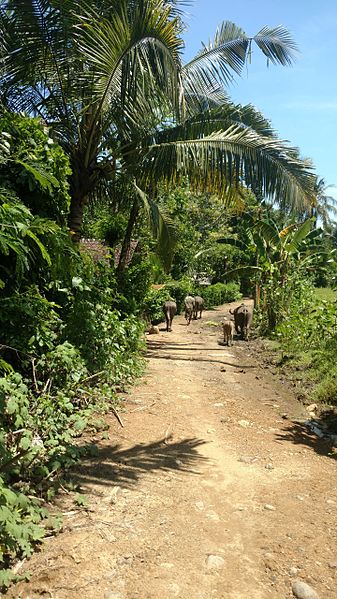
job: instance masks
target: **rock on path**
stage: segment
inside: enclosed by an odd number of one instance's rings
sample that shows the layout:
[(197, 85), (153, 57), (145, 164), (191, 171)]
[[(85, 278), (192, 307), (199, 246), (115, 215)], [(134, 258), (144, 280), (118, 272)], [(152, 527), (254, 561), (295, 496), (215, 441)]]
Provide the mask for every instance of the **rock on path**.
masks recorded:
[(314, 589), (306, 583), (302, 581), (297, 580), (296, 582), (295, 580), (292, 586), (292, 590), (294, 595), (297, 599), (319, 599), (318, 595)]

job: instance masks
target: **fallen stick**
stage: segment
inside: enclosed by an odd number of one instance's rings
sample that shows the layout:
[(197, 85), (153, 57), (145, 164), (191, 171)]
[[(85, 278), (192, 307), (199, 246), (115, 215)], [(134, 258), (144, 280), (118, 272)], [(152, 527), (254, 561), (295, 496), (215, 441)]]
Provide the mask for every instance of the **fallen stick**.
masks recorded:
[(97, 372), (83, 379), (79, 382), (83, 383), (95, 378), (96, 377), (97, 377), (104, 373), (103, 369), (102, 371)]
[(124, 426), (123, 422), (117, 411), (113, 406), (112, 409), (111, 407), (112, 412), (118, 421), (121, 426), (121, 427), (125, 427)]

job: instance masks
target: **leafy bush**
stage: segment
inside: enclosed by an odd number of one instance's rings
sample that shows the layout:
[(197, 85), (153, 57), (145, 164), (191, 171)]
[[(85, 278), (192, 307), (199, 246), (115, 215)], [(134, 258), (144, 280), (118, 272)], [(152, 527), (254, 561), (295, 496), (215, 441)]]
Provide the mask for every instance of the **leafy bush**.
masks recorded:
[(22, 293), (18, 292), (0, 299), (0, 315), (1, 343), (8, 347), (7, 354), (16, 366), (20, 365), (27, 368), (33, 356), (38, 357), (44, 352), (52, 349), (55, 345), (60, 327), (61, 321), (55, 310), (56, 307), (54, 303), (50, 302), (42, 295), (37, 287), (32, 286)]
[(208, 310), (215, 306), (235, 301), (241, 299), (242, 295), (240, 291), (240, 287), (237, 283), (231, 282), (229, 283), (218, 283), (205, 287), (196, 290), (196, 294), (200, 295), (205, 301), (205, 306)]
[(170, 291), (165, 287), (159, 290), (154, 289), (150, 289), (144, 300), (143, 305), (143, 314), (145, 319), (155, 325), (159, 324), (161, 322), (165, 319), (163, 310), (163, 306), (164, 302), (170, 299)]
[(265, 285), (264, 294), (261, 304), (260, 317), (260, 330), (264, 335), (273, 329), (276, 337), (282, 339), (289, 349), (293, 343), (305, 343), (308, 336), (310, 336), (308, 325), (311, 318), (311, 314), (314, 309), (313, 288), (311, 282), (301, 277), (298, 273), (293, 273), (283, 286), (278, 285), (271, 281)]
[(312, 392), (311, 396), (314, 401), (326, 403), (332, 405), (337, 406), (337, 369), (334, 364), (330, 364), (330, 370), (321, 381), (315, 387)]
[(118, 291), (119, 295), (118, 302), (118, 306), (121, 311), (127, 314), (134, 313), (141, 313), (144, 300), (149, 290), (151, 282), (152, 266), (149, 260), (148, 260), (141, 255), (134, 256), (130, 265), (124, 272), (119, 274), (118, 281)]
[(278, 296), (275, 292), (275, 306), (278, 311), (278, 318), (280, 322), (276, 327), (274, 335), (280, 340), (283, 347), (288, 351), (297, 351), (300, 346), (302, 350), (308, 350), (317, 348), (328, 347), (328, 341), (334, 338), (337, 332), (336, 301), (331, 302), (323, 300), (316, 299), (314, 289), (309, 281), (293, 276), (288, 282), (285, 289), (280, 289), (279, 295), (286, 294), (287, 302), (281, 297), (279, 305), (277, 302)]
[[(287, 364), (290, 368), (290, 377), (294, 367), (295, 370), (294, 378), (298, 379), (298, 372), (300, 372), (300, 378), (303, 388), (311, 401), (314, 401), (337, 405), (337, 394), (335, 358), (337, 349), (337, 332), (336, 301), (327, 301), (321, 298), (322, 294), (317, 294), (309, 281), (293, 276), (289, 279), (285, 288), (280, 290), (280, 297), (275, 293), (275, 306), (279, 311), (278, 316), (279, 322), (272, 336), (278, 339), (283, 355), (282, 363)], [(266, 316), (262, 316), (262, 323), (268, 331), (266, 324)], [(282, 297), (286, 291), (287, 295)]]
[(184, 308), (184, 298), (188, 295), (195, 295), (195, 285), (191, 278), (185, 277), (178, 281), (174, 281), (170, 282), (165, 285), (165, 289), (170, 293), (171, 298), (175, 300), (177, 304), (177, 312), (178, 314), (182, 312)]
[[(41, 498), (45, 497), (49, 499), (53, 496), (63, 469), (70, 467), (85, 451), (75, 444), (75, 440), (85, 428), (90, 411), (88, 403), (89, 394), (85, 393), (84, 382), (79, 386), (74, 384), (67, 394), (61, 391), (51, 389), (51, 383), (43, 388), (37, 383), (38, 390), (29, 388), (19, 373), (13, 373), (0, 379), (0, 561), (2, 565), (2, 580), (0, 577), (0, 586), (10, 582), (10, 573), (6, 570), (13, 558), (30, 555), (34, 544), (44, 536), (44, 528), (39, 525), (48, 515), (47, 510), (41, 507)], [(51, 370), (51, 375), (56, 375), (58, 370)], [(53, 523), (49, 517), (49, 525), (53, 528)], [(94, 403), (91, 398), (91, 410)], [(59, 357), (63, 352), (59, 349)]]
[(3, 187), (16, 192), (17, 197), (31, 210), (32, 214), (54, 219), (61, 224), (65, 224), (70, 204), (70, 200), (68, 178), (71, 172), (69, 165), (69, 160), (60, 146), (49, 137), (47, 128), (43, 126), (37, 118), (33, 118), (20, 114), (10, 113), (0, 108), (0, 132), (7, 134), (8, 149), (4, 160), (0, 162), (0, 179)]
[(77, 277), (73, 282), (73, 290), (68, 290), (67, 301), (64, 311), (64, 321), (63, 338), (73, 344), (79, 351), (90, 373), (103, 372), (103, 376), (114, 386), (119, 386), (140, 373), (142, 366), (140, 354), (144, 342), (142, 335), (144, 328), (143, 321), (132, 314), (126, 316), (114, 307), (121, 300), (113, 287), (114, 282), (110, 274), (110, 269), (106, 266), (100, 265), (89, 275), (87, 272), (85, 278)]
[(0, 536), (1, 540), (0, 551), (0, 590), (5, 588), (17, 578), (14, 573), (6, 567), (9, 563), (10, 558), (31, 556), (33, 548), (33, 544), (41, 540), (44, 535), (44, 529), (39, 524), (47, 514), (46, 510), (40, 506), (37, 500), (31, 499), (21, 492), (12, 490), (7, 486), (3, 478), (0, 476)]

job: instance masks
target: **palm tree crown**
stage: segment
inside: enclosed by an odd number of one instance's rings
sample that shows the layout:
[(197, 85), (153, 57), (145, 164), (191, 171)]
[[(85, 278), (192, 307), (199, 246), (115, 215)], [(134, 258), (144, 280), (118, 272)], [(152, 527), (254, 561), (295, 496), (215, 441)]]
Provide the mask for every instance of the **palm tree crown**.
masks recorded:
[(103, 182), (124, 178), (134, 197), (151, 203), (157, 182), (174, 183), (187, 176), (194, 188), (214, 191), (230, 199), (232, 190), (241, 186), (258, 186), (268, 197), (283, 196), (292, 204), (307, 205), (312, 186), (311, 164), (299, 158), (295, 149), (278, 139), (269, 122), (251, 106), (235, 106), (229, 100), (224, 88), (235, 74), (240, 74), (254, 41), (272, 63), (284, 65), (292, 64), (296, 46), (288, 32), (282, 27), (264, 28), (251, 39), (235, 24), (226, 22), (219, 27), (213, 39), (187, 64), (182, 64), (183, 26), (178, 3), (161, 0), (97, 0), (88, 4), (75, 0), (3, 0), (0, 6), (0, 36), (3, 40), (0, 50), (4, 74), (0, 89), (4, 102), (13, 110), (24, 110), (39, 116), (47, 123), (70, 157), (72, 166), (70, 228), (79, 236), (85, 203)]

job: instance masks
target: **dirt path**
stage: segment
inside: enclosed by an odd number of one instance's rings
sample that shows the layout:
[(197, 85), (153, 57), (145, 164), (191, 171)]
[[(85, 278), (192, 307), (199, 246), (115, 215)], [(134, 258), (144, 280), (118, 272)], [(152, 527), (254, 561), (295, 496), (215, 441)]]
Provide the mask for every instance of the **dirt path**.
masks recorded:
[(205, 313), (202, 321), (194, 322), (187, 328), (182, 317), (174, 319), (174, 332), (149, 336), (148, 369), (142, 381), (127, 398), (123, 429), (111, 417), (109, 441), (101, 441), (97, 458), (84, 462), (75, 475), (90, 503), (90, 509), (77, 511), (65, 495), (59, 502), (64, 512), (64, 534), (48, 539), (27, 565), (32, 575), (30, 582), (17, 584), (7, 595), (12, 598), (97, 599), (283, 599), (292, 597), (291, 585), (294, 578), (300, 578), (315, 588), (321, 599), (337, 598), (337, 559), (336, 526), (337, 489), (336, 462), (328, 456), (325, 444), (308, 435), (294, 420), (303, 416), (301, 407), (270, 374), (261, 370), (255, 358), (255, 343), (237, 341), (232, 349), (219, 345), (220, 331), (208, 321), (219, 321), (227, 307)]

